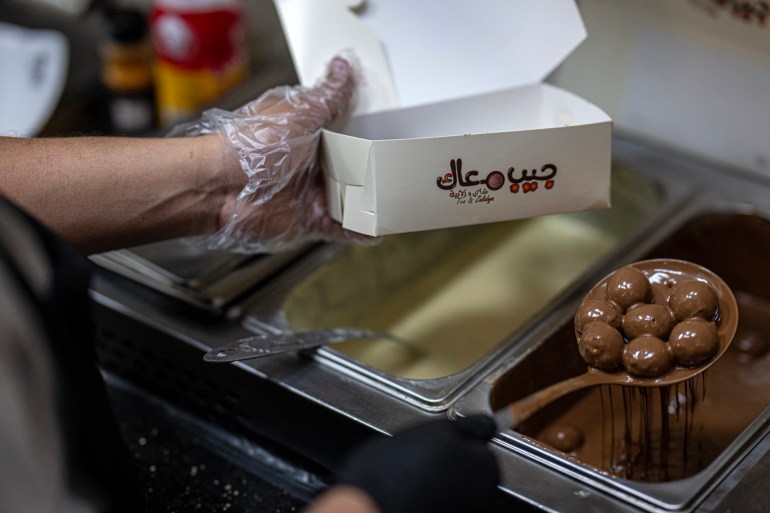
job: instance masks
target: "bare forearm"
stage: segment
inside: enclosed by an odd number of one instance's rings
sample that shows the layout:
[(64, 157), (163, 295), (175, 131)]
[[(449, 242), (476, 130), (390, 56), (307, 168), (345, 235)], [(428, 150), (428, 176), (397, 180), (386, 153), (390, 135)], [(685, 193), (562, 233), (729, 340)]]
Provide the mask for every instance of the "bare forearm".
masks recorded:
[(210, 233), (218, 228), (225, 202), (235, 189), (240, 190), (245, 178), (217, 135), (192, 138), (144, 138), (82, 137), (39, 139), (0, 138), (0, 191), (84, 252), (90, 253), (175, 237)]
[(76, 245), (85, 254), (177, 237), (217, 233), (206, 242), (210, 247), (254, 252), (279, 251), (310, 240), (349, 240), (352, 236), (329, 217), (315, 152), (320, 129), (332, 122), (348, 105), (355, 86), (353, 69), (343, 58), (331, 61), (326, 78), (313, 88), (277, 87), (231, 113), (237, 122), (227, 124), (227, 129), (210, 119), (204, 120), (217, 126), (217, 133), (195, 137), (149, 138), (85, 137), (40, 139), (0, 138), (0, 192)]

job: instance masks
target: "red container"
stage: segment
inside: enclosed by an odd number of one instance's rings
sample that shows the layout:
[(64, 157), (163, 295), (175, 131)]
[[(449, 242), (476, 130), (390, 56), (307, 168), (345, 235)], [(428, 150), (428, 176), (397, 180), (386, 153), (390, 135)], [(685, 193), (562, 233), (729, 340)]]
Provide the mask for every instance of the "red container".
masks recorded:
[(246, 76), (248, 62), (243, 0), (156, 0), (151, 7), (149, 18), (151, 34), (155, 56), (155, 80), (158, 110), (161, 123), (167, 126), (196, 117), (203, 109), (213, 104), (217, 98), (242, 80)]

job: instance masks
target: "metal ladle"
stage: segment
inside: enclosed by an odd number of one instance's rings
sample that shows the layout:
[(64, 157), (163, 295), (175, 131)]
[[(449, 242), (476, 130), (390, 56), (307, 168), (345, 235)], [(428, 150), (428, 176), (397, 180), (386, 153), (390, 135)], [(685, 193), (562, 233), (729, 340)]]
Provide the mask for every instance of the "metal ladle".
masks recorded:
[[(516, 427), (535, 413), (555, 400), (570, 393), (587, 387), (599, 385), (616, 385), (640, 387), (660, 387), (672, 385), (692, 378), (708, 369), (712, 365), (728, 350), (736, 331), (738, 322), (738, 306), (733, 293), (723, 280), (707, 269), (687, 261), (667, 259), (657, 259), (637, 262), (630, 265), (644, 272), (654, 287), (662, 287), (661, 283), (672, 276), (685, 276), (706, 281), (715, 288), (719, 302), (719, 317), (717, 327), (719, 342), (719, 349), (715, 356), (701, 365), (690, 367), (678, 366), (659, 377), (634, 377), (624, 370), (611, 373), (594, 368), (590, 368), (583, 374), (554, 384), (496, 410), (494, 416), (499, 429)], [(593, 287), (586, 297), (600, 297), (609, 275)]]

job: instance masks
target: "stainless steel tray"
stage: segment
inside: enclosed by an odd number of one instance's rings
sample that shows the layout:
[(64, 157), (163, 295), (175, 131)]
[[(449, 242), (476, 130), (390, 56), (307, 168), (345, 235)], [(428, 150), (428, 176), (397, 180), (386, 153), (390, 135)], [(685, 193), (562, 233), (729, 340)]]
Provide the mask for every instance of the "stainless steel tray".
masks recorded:
[(664, 188), (659, 183), (622, 167), (613, 172), (613, 205), (610, 209), (542, 217), (509, 222), (389, 236), (376, 246), (327, 246), (305, 257), (258, 292), (244, 314), (243, 325), (253, 331), (310, 330), (340, 327), (354, 327), (386, 332), (409, 342), (409, 347), (386, 340), (353, 341), (322, 348), (314, 355), (318, 361), (430, 411), (443, 410), (463, 386), (530, 330), (543, 321), (548, 312), (570, 297), (571, 292), (582, 285), (584, 275), (604, 263), (653, 224), (655, 218), (682, 201), (687, 192), (671, 183)]
[[(545, 439), (544, 426), (577, 418), (574, 409), (611, 401), (609, 389), (584, 400), (585, 392), (574, 394), (546, 408), (527, 426), (523, 425), (517, 431), (505, 430), (494, 442), (510, 454), (502, 458), (506, 465), (513, 465), (516, 458), (523, 456), (568, 478), (574, 493), (584, 492), (586, 484), (597, 494), (608, 494), (636, 508), (651, 511), (693, 511), (770, 432), (770, 382), (748, 381), (736, 387), (735, 366), (754, 376), (770, 376), (770, 354), (743, 364), (736, 364), (736, 358), (744, 357), (734, 347), (706, 376), (706, 397), (695, 408), (702, 408), (702, 429), (691, 436), (704, 437), (698, 448), (706, 464), (696, 472), (688, 472), (686, 477), (663, 482), (637, 481), (610, 475), (609, 469), (550, 447)], [(704, 194), (695, 202), (684, 207), (655, 235), (604, 270), (604, 274), (628, 261), (657, 257), (682, 258), (704, 265), (725, 279), (738, 296), (743, 316), (738, 329), (753, 330), (770, 341), (770, 324), (758, 319), (770, 317), (770, 222), (769, 210), (763, 209), (756, 199), (749, 203), (724, 198), (717, 194)], [(453, 416), (481, 412), (490, 413), (507, 403), (552, 383), (584, 371), (585, 366), (580, 359), (573, 339), (572, 318), (579, 302), (578, 298), (561, 307), (548, 321), (529, 334), (528, 339), (506, 356), (484, 380), (458, 400), (452, 407)], [(553, 483), (542, 477), (536, 494), (529, 490), (528, 499), (548, 507), (562, 508), (552, 487), (564, 486), (564, 482), (552, 475)], [(510, 482), (505, 486), (513, 494), (518, 494), (518, 483)], [(738, 401), (746, 406), (740, 414), (734, 407)], [(605, 431), (585, 436), (609, 437)], [(724, 440), (712, 442), (717, 431)], [(750, 312), (760, 305), (768, 311)], [(602, 411), (598, 408), (594, 414), (601, 417)], [(745, 269), (755, 269), (755, 273), (746, 273)]]
[(170, 296), (184, 301), (211, 312), (223, 313), (233, 318), (240, 314), (240, 308), (233, 304), (308, 248), (274, 255), (259, 254), (248, 255), (219, 251), (213, 251), (194, 245), (183, 239), (174, 239), (156, 243), (108, 252), (91, 256), (91, 260), (97, 265)]

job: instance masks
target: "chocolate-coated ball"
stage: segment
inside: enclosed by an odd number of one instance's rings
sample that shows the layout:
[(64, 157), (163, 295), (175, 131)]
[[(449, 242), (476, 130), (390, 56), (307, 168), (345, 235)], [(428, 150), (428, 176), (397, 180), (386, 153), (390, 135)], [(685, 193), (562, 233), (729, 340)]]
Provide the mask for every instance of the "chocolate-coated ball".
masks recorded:
[(752, 329), (742, 329), (737, 332), (731, 346), (739, 353), (739, 359), (745, 362), (752, 361), (760, 358), (768, 352), (769, 346), (767, 338), (759, 331)]
[(662, 339), (667, 338), (675, 322), (673, 316), (668, 307), (658, 304), (638, 304), (631, 306), (622, 319), (622, 329), (625, 336), (629, 340), (645, 334), (650, 334)]
[(568, 424), (562, 424), (550, 427), (542, 436), (543, 441), (558, 450), (567, 453), (572, 452), (580, 448), (584, 442), (584, 434), (577, 428)]
[(682, 321), (674, 326), (669, 337), (669, 343), (671, 351), (677, 363), (684, 366), (695, 366), (711, 360), (718, 352), (720, 347), (717, 329), (714, 323), (701, 318), (693, 318)]
[(619, 306), (613, 302), (600, 299), (587, 299), (580, 305), (575, 316), (575, 327), (579, 334), (587, 323), (595, 321), (602, 321), (615, 328), (620, 328), (622, 313)]
[(644, 303), (649, 302), (652, 296), (651, 286), (648, 279), (642, 271), (631, 266), (626, 266), (615, 271), (608, 279), (606, 285), (606, 298), (618, 304), (624, 311), (632, 305), (636, 303)]
[(607, 371), (614, 371), (618, 369), (622, 366), (622, 357), (624, 345), (624, 341), (620, 332), (606, 323), (601, 321), (594, 321), (585, 325), (578, 342), (578, 348), (581, 355), (588, 365), (595, 368)]
[(669, 298), (669, 304), (677, 320), (682, 320), (695, 317), (703, 318), (711, 322), (715, 318), (718, 307), (718, 297), (716, 292), (713, 287), (702, 281), (696, 280), (692, 280), (678, 285), (672, 292)]
[(643, 335), (630, 341), (624, 348), (622, 360), (625, 368), (630, 375), (637, 377), (657, 377), (661, 376), (670, 370), (674, 364), (674, 360), (669, 348), (668, 344), (659, 338), (651, 335)]

